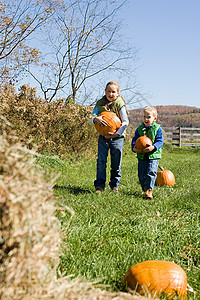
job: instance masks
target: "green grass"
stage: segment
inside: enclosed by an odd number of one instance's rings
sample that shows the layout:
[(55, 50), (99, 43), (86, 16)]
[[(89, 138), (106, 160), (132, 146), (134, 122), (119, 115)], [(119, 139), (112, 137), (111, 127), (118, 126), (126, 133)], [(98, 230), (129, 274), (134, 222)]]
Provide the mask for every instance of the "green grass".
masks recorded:
[[(196, 292), (195, 299), (200, 299), (200, 171), (200, 149), (194, 148), (181, 148), (165, 146), (160, 164), (166, 169), (170, 169), (175, 174), (176, 182), (175, 187), (154, 187), (154, 200), (144, 200), (137, 176), (137, 159), (126, 144), (124, 151), (122, 166), (122, 180), (119, 193), (112, 193), (108, 185), (102, 194), (96, 194), (93, 187), (96, 171), (96, 163), (95, 159), (80, 158), (63, 161), (57, 158), (46, 158), (38, 160), (44, 168), (50, 167), (56, 173), (61, 173), (54, 190), (57, 197), (57, 206), (68, 207), (75, 211), (72, 218), (69, 210), (58, 212), (58, 217), (62, 226), (65, 246), (62, 250), (60, 268), (65, 274), (109, 285), (110, 290), (123, 289), (122, 281), (127, 270), (134, 264), (147, 260), (169, 260), (178, 264), (186, 271), (188, 282)], [(109, 182), (109, 162), (108, 164), (108, 180)], [(195, 295), (191, 294), (189, 298), (193, 299)]]

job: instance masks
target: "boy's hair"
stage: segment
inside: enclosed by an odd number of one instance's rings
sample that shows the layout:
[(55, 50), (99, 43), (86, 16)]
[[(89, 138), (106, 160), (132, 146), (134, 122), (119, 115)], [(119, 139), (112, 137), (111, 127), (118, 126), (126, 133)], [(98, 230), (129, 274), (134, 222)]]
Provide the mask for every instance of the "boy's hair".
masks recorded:
[(109, 85), (116, 85), (117, 87), (117, 89), (118, 93), (120, 88), (119, 87), (119, 83), (116, 81), (110, 81), (106, 84), (106, 88), (105, 88), (106, 90)]
[(156, 108), (151, 106), (148, 106), (144, 108), (143, 112), (148, 112), (153, 114), (153, 116), (157, 118), (157, 112)]

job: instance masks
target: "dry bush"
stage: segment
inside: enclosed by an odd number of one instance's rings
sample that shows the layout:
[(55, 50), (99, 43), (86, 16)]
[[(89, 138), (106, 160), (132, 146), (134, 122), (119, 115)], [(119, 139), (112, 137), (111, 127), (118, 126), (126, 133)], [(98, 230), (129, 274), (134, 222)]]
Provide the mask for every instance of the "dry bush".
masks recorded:
[(91, 113), (91, 107), (76, 105), (68, 103), (67, 105), (63, 99), (58, 99), (56, 102), (48, 103), (43, 102), (42, 99), (36, 96), (36, 90), (26, 85), (22, 86), (19, 94), (17, 94), (13, 88), (9, 86), (1, 87), (0, 94), (0, 103), (3, 115), (13, 124), (17, 135), (24, 139), (29, 146), (29, 148), (36, 144), (39, 152), (48, 152), (64, 156), (70, 153), (74, 153), (95, 152), (97, 134), (93, 127), (89, 122), (89, 116)]

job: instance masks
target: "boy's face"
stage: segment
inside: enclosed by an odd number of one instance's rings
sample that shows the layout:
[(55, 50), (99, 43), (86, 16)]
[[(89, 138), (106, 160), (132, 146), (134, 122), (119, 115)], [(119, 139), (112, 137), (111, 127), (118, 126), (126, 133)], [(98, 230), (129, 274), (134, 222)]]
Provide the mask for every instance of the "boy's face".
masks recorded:
[(116, 85), (112, 84), (110, 86), (109, 84), (105, 91), (106, 96), (107, 100), (111, 102), (115, 100), (118, 96), (119, 94), (118, 87)]
[(143, 114), (143, 121), (146, 127), (151, 126), (156, 119), (157, 119), (152, 112), (148, 112), (146, 110)]

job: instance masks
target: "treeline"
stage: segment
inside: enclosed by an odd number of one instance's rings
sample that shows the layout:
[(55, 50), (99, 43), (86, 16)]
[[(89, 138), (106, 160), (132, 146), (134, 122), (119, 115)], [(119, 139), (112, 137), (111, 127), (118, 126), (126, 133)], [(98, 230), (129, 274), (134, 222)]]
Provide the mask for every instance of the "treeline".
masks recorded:
[[(155, 106), (158, 112), (158, 123), (163, 127), (195, 127), (200, 128), (200, 108), (186, 106), (176, 105), (171, 105), (167, 106)], [(139, 109), (130, 110), (129, 112), (129, 116), (130, 122), (134, 127), (136, 127), (141, 123), (143, 116), (143, 108), (139, 108)]]
[(55, 102), (48, 103), (43, 101), (40, 97), (37, 97), (35, 89), (25, 85), (23, 85), (17, 94), (12, 86), (0, 87), (0, 116), (6, 119), (10, 124), (10, 129), (15, 136), (20, 137), (21, 141), (30, 147), (37, 147), (38, 152), (43, 152), (56, 154), (63, 157), (71, 153), (75, 153), (80, 154), (84, 152), (95, 152), (97, 134), (93, 126), (89, 122), (89, 117), (91, 113), (91, 108), (86, 106), (76, 105), (71, 103), (67, 103), (64, 99), (59, 99)]

